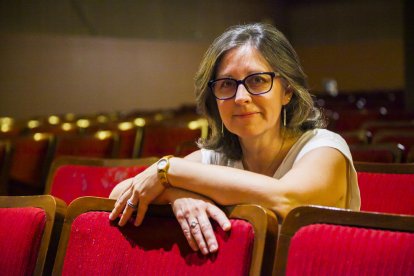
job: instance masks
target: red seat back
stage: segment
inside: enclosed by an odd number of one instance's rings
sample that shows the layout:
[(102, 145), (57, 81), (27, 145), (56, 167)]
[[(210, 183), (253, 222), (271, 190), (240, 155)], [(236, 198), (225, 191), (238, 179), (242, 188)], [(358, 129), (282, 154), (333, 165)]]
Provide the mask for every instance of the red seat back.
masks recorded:
[(74, 156), (102, 158), (108, 158), (115, 157), (117, 153), (118, 149), (118, 135), (110, 131), (99, 131), (93, 134), (75, 135), (70, 135), (60, 136), (57, 141), (56, 149), (55, 158), (62, 156)]
[(56, 169), (51, 185), (50, 194), (63, 200), (68, 204), (75, 199), (82, 196), (89, 196), (108, 197), (115, 185), (126, 179), (134, 176), (146, 169), (148, 166), (143, 166), (125, 167), (121, 166), (117, 167), (102, 167), (82, 165), (64, 165)]
[(142, 143), (141, 141), (140, 157), (158, 156), (159, 157), (170, 154), (174, 154), (179, 146), (184, 142), (195, 142), (201, 137), (202, 133), (202, 129), (191, 129), (185, 126), (156, 125), (149, 125), (144, 128)]
[(414, 215), (414, 164), (407, 164), (401, 163), (389, 164), (373, 163), (355, 162), (355, 167), (357, 171), (359, 188), (360, 188), (361, 200), (361, 210), (366, 211), (413, 215)]
[(0, 275), (50, 275), (52, 270), (53, 263), (56, 252), (58, 238), (66, 211), (66, 205), (60, 200), (48, 195), (42, 195), (38, 196), (0, 196)]
[(394, 143), (386, 144), (361, 144), (363, 145), (358, 144), (350, 145), (350, 150), (354, 161), (363, 162), (369, 162), (390, 163), (400, 163), (404, 154), (404, 149), (402, 145)]
[(353, 227), (330, 224), (313, 224), (300, 228), (291, 239), (286, 270), (286, 275), (412, 275), (414, 272), (414, 233), (410, 233)]
[[(137, 275), (229, 275), (248, 275), (250, 267), (254, 235), (252, 225), (242, 220), (232, 220), (232, 233), (225, 233), (218, 225), (214, 225), (214, 229), (220, 249), (218, 254), (204, 257), (198, 252), (194, 252), (189, 246), (176, 219), (170, 218), (148, 217), (140, 227), (134, 227), (132, 222), (120, 229), (115, 223), (108, 223), (108, 213), (102, 212), (88, 212), (77, 217), (73, 222), (63, 268), (62, 275), (74, 275), (80, 273), (86, 275), (120, 275), (124, 274)], [(93, 239), (85, 238), (93, 232)]]
[(219, 252), (206, 256), (192, 250), (186, 240), (179, 224), (174, 216), (169, 205), (157, 206), (151, 205), (142, 224), (138, 227), (133, 226), (133, 218), (123, 227), (119, 227), (116, 221), (110, 223), (108, 216), (114, 205), (114, 200), (87, 197), (77, 199), (70, 205), (63, 229), (53, 272), (57, 275), (119, 275), (123, 274), (140, 275), (262, 275), (268, 275), (271, 271), (274, 259), (275, 247), (277, 236), (277, 221), (275, 215), (261, 207), (254, 205), (246, 205), (229, 207), (225, 210), (231, 221), (232, 227), (231, 231), (225, 232), (214, 222), (213, 227), (219, 246)]
[(17, 138), (13, 143), (13, 149), (11, 157), (9, 180), (11, 182), (9, 185), (9, 194), (14, 195), (25, 195), (42, 194), (44, 187), (44, 182), (51, 163), (54, 150), (54, 136), (46, 133), (37, 133), (32, 135), (24, 136)]
[(343, 209), (318, 206), (302, 206), (294, 209), (289, 213), (283, 222), (278, 245), (274, 275), (413, 275), (414, 271), (414, 217), (410, 216), (352, 211)]
[(0, 261), (0, 270), (2, 275), (32, 275), (34, 271), (46, 221), (46, 215), (45, 211), (39, 208), (29, 207), (23, 208), (0, 208), (0, 250), (1, 254)]
[(399, 174), (364, 172), (358, 172), (358, 180), (361, 197), (361, 210), (366, 211), (414, 215), (414, 174)]
[(108, 197), (115, 185), (126, 179), (134, 176), (146, 169), (150, 165), (156, 162), (157, 158), (127, 159), (107, 159), (95, 158), (73, 157), (63, 157), (56, 159), (53, 163), (46, 183), (45, 194), (50, 194), (63, 200), (68, 204), (78, 197), (87, 196)]

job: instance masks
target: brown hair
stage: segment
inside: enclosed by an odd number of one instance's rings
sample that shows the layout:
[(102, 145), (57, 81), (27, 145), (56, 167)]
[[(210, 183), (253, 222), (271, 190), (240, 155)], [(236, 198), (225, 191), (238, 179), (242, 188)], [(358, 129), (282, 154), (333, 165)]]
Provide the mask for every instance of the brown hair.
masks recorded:
[(242, 158), (242, 152), (238, 136), (225, 129), (222, 135), (222, 123), (215, 98), (208, 86), (208, 82), (215, 78), (217, 67), (225, 53), (234, 48), (242, 46), (247, 44), (257, 49), (263, 56), (273, 69), (281, 75), (284, 80), (284, 85), (293, 92), (290, 102), (285, 106), (286, 110), (286, 126), (287, 130), (295, 132), (301, 132), (318, 127), (323, 127), (325, 125), (320, 113), (314, 106), (312, 97), (307, 88), (306, 76), (303, 71), (298, 57), (294, 49), (284, 35), (277, 29), (271, 25), (260, 23), (249, 24), (231, 27), (220, 36), (216, 38), (205, 53), (195, 77), (195, 87), (197, 106), (200, 112), (207, 117), (211, 131), (211, 135), (206, 139), (199, 142), (200, 146), (204, 148), (216, 150), (224, 153), (227, 158), (238, 160)]

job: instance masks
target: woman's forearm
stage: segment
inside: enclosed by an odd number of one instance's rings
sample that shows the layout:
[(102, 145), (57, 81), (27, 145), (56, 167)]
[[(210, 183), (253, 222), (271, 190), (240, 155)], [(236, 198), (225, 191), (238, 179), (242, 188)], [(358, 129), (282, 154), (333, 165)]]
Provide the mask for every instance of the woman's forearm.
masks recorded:
[(207, 165), (190, 161), (180, 158), (170, 158), (171, 165), (168, 174), (168, 179), (171, 185), (175, 187), (191, 191), (208, 197), (222, 205), (229, 205), (247, 203), (253, 203), (268, 206), (272, 205), (275, 198), (281, 191), (275, 191), (275, 185), (276, 179), (247, 171), (216, 165)]

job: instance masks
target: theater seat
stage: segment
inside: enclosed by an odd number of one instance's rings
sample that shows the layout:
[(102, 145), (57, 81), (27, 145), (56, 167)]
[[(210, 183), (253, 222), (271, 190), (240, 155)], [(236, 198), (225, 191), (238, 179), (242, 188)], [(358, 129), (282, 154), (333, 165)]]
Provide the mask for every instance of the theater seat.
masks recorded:
[(414, 215), (414, 163), (396, 163), (392, 164), (360, 162), (354, 162), (357, 173), (359, 186), (361, 195), (361, 210), (366, 211)]
[(44, 194), (50, 194), (64, 200), (68, 205), (73, 200), (82, 196), (93, 196), (108, 197), (114, 186), (123, 180), (134, 176), (146, 169), (150, 165), (156, 162), (158, 158), (128, 159), (106, 159), (68, 156), (56, 159), (52, 165), (48, 177)]
[(42, 195), (38, 196), (0, 196), (0, 275), (50, 275), (53, 264), (57, 246), (58, 238), (63, 222), (66, 210), (66, 206), (63, 201), (48, 195)]
[(363, 162), (391, 163), (400, 163), (403, 159), (405, 148), (401, 144), (393, 143), (383, 143), (379, 144), (353, 144), (349, 145), (352, 156), (354, 161)]
[(263, 208), (256, 205), (245, 205), (229, 207), (225, 210), (231, 219), (232, 227), (231, 231), (225, 232), (214, 223), (214, 229), (219, 245), (218, 253), (206, 256), (192, 250), (188, 244), (177, 221), (173, 215), (169, 205), (151, 205), (141, 227), (135, 227), (131, 222), (123, 227), (117, 226), (116, 222), (109, 222), (108, 216), (116, 201), (108, 199), (86, 197), (75, 200), (69, 207), (59, 245), (58, 253), (53, 271), (55, 275), (189, 275), (270, 275), (274, 258), (274, 249), (277, 237), (277, 221), (275, 215)]
[(279, 238), (274, 275), (414, 275), (414, 216), (393, 215), (374, 213), (358, 212), (341, 209), (318, 206), (302, 206), (291, 211), (283, 222)]

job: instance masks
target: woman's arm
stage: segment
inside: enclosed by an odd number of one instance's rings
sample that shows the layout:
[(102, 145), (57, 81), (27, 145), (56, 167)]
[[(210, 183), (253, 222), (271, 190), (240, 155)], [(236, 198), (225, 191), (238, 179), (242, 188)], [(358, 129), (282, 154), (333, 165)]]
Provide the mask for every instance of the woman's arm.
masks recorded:
[[(133, 178), (118, 184), (111, 194), (111, 198), (117, 198), (117, 201), (109, 219), (116, 219), (121, 212), (120, 226), (124, 225), (131, 216), (134, 210), (126, 205), (127, 200), (131, 199), (139, 205), (138, 212), (135, 224), (139, 226), (144, 216), (149, 203), (172, 203), (173, 209), (190, 245), (194, 248), (194, 239), (205, 255), (206, 249), (206, 242), (211, 253), (217, 249), (214, 234), (208, 221), (205, 217), (210, 217), (219, 222), (223, 229), (228, 230), (227, 218), (223, 218), (216, 209), (210, 207), (210, 211), (199, 207), (200, 205), (207, 207), (197, 197), (206, 196), (223, 205), (228, 205), (246, 203), (255, 203), (270, 208), (283, 217), (294, 207), (305, 204), (315, 204), (344, 207), (346, 195), (347, 160), (338, 150), (326, 147), (313, 150), (308, 153), (280, 180), (247, 171), (220, 166), (200, 164), (202, 154), (198, 151), (185, 158), (172, 158), (168, 175), (168, 180), (175, 188), (164, 189), (157, 178), (155, 165)], [(193, 229), (189, 227), (195, 217), (197, 221), (208, 222)], [(212, 202), (205, 198), (201, 198), (207, 202), (212, 206)], [(178, 214), (175, 210), (181, 210)]]
[[(344, 156), (338, 150), (328, 147), (322, 147), (313, 150), (304, 155), (285, 176), (278, 180), (267, 176), (238, 169), (215, 165), (206, 165), (195, 161), (202, 159), (199, 151), (192, 154), (186, 159), (174, 157), (170, 159), (170, 168), (168, 172), (168, 180), (173, 187), (191, 191), (205, 196), (222, 205), (229, 205), (247, 203), (259, 204), (272, 210), (283, 218), (293, 208), (300, 205), (311, 204), (344, 207), (347, 184), (347, 162)], [(121, 224), (131, 216), (133, 210), (129, 208), (122, 209), (126, 203), (126, 199), (130, 199), (134, 204), (138, 204), (138, 211), (135, 225), (140, 225), (149, 204), (153, 202), (165, 189), (158, 179), (155, 164), (134, 178), (132, 184), (123, 190), (121, 205), (115, 210), (115, 214), (124, 213), (121, 219)]]
[(347, 162), (344, 156), (338, 150), (328, 147), (322, 147), (313, 150), (304, 155), (285, 176), (278, 180), (274, 178), (259, 174), (232, 168), (214, 165), (206, 165), (179, 158), (171, 158), (168, 179), (172, 186), (191, 191), (207, 196), (219, 204), (224, 205), (229, 205), (245, 203), (252, 203), (261, 205), (274, 211), (283, 218), (294, 207), (306, 204), (313, 204), (342, 207), (345, 201), (347, 184)]

